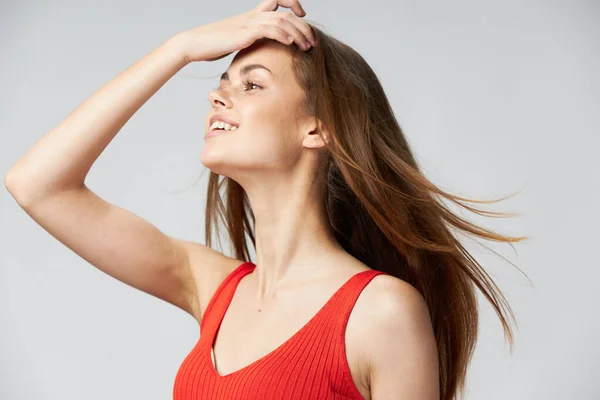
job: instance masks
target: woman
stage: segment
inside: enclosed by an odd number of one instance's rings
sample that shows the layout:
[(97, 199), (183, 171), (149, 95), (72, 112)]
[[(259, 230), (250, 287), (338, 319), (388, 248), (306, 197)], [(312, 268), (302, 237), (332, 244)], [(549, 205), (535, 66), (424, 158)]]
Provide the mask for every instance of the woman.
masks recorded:
[[(300, 19), (306, 14), (297, 0), (262, 1), (256, 8), (237, 16), (176, 34), (100, 89), (43, 138), (7, 173), (5, 185), (24, 210), (54, 237), (105, 273), (183, 309), (199, 322), (201, 338), (179, 368), (173, 390), (174, 399), (451, 399), (464, 389), (466, 369), (476, 341), (478, 319), (475, 286), (494, 306), (512, 345), (512, 330), (506, 318), (513, 313), (493, 281), (452, 235), (451, 227), (496, 241), (515, 242), (523, 238), (504, 237), (474, 225), (448, 211), (439, 199), (443, 197), (480, 214), (485, 213), (462, 203), (468, 201), (441, 191), (422, 175), (373, 71), (355, 51)], [(209, 94), (211, 108), (205, 120), (206, 137), (200, 161), (211, 170), (207, 206), (206, 245), (171, 237), (137, 216), (101, 199), (84, 184), (91, 166), (129, 118), (176, 73), (188, 63), (215, 60), (239, 50), (216, 89)], [(212, 227), (222, 217), (236, 253), (233, 259), (211, 248)], [(246, 233), (255, 247), (257, 263), (250, 262)], [(290, 8), (292, 12), (275, 12), (279, 6)], [(223, 185), (226, 190), (226, 203), (220, 196)]]

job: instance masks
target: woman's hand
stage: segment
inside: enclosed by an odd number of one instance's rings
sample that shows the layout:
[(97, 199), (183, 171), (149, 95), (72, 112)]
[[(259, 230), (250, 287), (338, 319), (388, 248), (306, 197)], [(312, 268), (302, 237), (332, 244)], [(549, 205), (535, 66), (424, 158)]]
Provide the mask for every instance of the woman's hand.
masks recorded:
[[(258, 6), (247, 12), (219, 21), (197, 27), (177, 34), (185, 58), (188, 63), (198, 61), (214, 61), (249, 46), (257, 40), (264, 37), (276, 40), (288, 45), (294, 42), (303, 50), (309, 49), (311, 45), (316, 45), (316, 39), (309, 25), (299, 18), (307, 15), (298, 0), (262, 0)], [(290, 8), (293, 12), (279, 12), (275, 11), (280, 7)]]

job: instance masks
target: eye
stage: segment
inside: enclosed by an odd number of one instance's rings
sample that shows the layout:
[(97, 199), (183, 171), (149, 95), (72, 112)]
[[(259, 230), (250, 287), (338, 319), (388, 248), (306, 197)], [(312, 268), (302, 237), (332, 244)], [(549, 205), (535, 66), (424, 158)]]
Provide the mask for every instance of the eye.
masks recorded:
[(261, 86), (252, 81), (248, 80), (247, 79), (244, 83), (244, 88), (245, 86), (246, 90), (253, 90), (249, 88), (251, 87), (254, 86), (257, 88), (262, 88)]
[[(259, 85), (252, 81), (248, 80), (247, 80), (243, 82), (243, 87), (247, 90), (252, 90), (254, 86), (256, 88), (261, 88), (263, 87)], [(216, 91), (218, 91), (222, 90), (221, 86), (219, 85), (213, 89)]]

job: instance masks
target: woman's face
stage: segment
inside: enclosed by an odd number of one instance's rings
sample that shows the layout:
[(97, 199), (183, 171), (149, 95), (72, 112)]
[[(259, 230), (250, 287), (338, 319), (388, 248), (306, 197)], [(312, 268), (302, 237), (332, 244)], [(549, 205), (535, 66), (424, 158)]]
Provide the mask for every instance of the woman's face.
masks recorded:
[(303, 149), (303, 142), (307, 133), (314, 129), (314, 118), (310, 118), (299, 107), (304, 94), (296, 80), (291, 67), (292, 56), (286, 51), (284, 44), (271, 40), (261, 40), (238, 53), (220, 81), (219, 88), (208, 93), (211, 108), (205, 119), (205, 133), (210, 131), (212, 117), (221, 115), (235, 122), (237, 127), (234, 131), (218, 130), (214, 136), (206, 137), (201, 155), (201, 163), (216, 173), (234, 178), (238, 173), (252, 170), (263, 171), (267, 170), (283, 172), (292, 169), (297, 162)]

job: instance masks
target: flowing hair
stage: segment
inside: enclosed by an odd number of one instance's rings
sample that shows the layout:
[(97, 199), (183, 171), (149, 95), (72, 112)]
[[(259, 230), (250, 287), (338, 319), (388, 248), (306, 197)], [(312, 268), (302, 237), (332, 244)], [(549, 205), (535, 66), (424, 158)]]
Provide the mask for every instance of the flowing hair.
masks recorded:
[[(319, 173), (326, 186), (326, 206), (330, 224), (337, 240), (348, 253), (371, 268), (388, 273), (414, 286), (423, 296), (428, 306), (438, 349), (440, 395), (442, 400), (453, 400), (459, 394), (464, 395), (467, 367), (472, 358), (477, 339), (479, 315), (476, 288), (489, 301), (500, 320), (512, 354), (514, 338), (509, 319), (516, 323), (512, 309), (495, 282), (452, 233), (460, 232), (488, 240), (512, 244), (528, 238), (504, 236), (476, 225), (450, 211), (443, 203), (444, 199), (481, 216), (506, 217), (514, 214), (485, 211), (468, 204), (494, 203), (501, 200), (472, 200), (443, 191), (424, 176), (420, 169), (376, 75), (365, 60), (354, 50), (310, 23), (319, 44), (306, 52), (293, 45), (287, 46), (292, 56), (292, 70), (305, 94), (301, 106), (306, 112), (322, 121), (328, 133), (326, 156)], [(250, 261), (248, 239), (255, 247), (254, 218), (246, 193), (235, 180), (210, 171), (206, 205), (205, 234), (207, 245), (212, 245), (213, 226), (219, 240), (219, 220), (224, 224), (236, 259)]]

